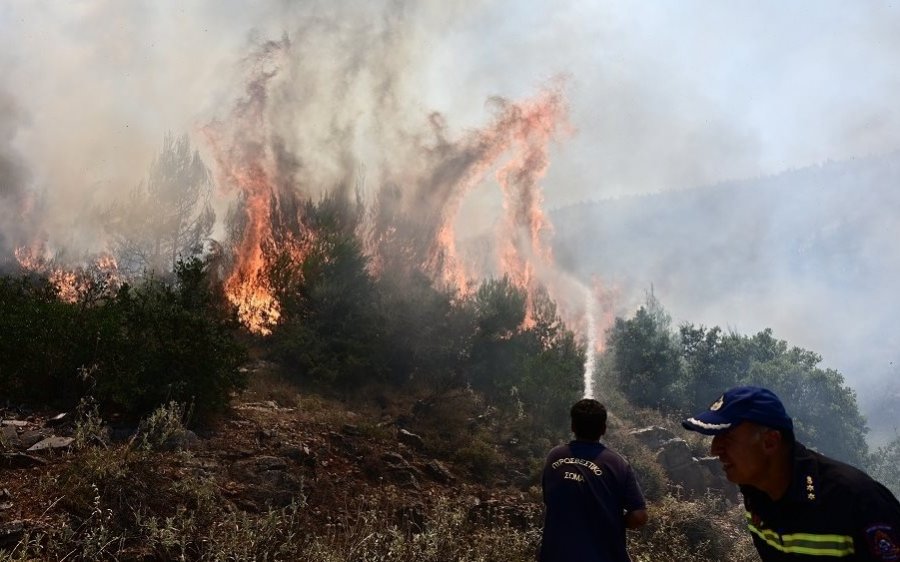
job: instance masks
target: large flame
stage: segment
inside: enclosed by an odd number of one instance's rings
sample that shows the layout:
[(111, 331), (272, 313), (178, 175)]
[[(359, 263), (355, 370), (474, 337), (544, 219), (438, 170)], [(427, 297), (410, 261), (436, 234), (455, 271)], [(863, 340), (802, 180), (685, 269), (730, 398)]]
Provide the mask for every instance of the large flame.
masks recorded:
[[(410, 235), (399, 222), (418, 224), (423, 235), (418, 242), (410, 241), (402, 249), (408, 260), (419, 264), (435, 283), (468, 295), (475, 281), (490, 273), (467, 267), (458, 250), (455, 225), (463, 201), (472, 190), (491, 183), (488, 179), (491, 170), (502, 191), (504, 216), (494, 244), (497, 254), (494, 272), (506, 276), (527, 294), (526, 326), (532, 322), (533, 293), (541, 283), (536, 272), (553, 268), (548, 238), (552, 229), (543, 210), (540, 183), (549, 166), (549, 147), (561, 130), (568, 130), (567, 105), (559, 83), (520, 103), (495, 100), (496, 114), (491, 124), (454, 142), (445, 139), (441, 116), (431, 115), (431, 122), (437, 133), (438, 145), (430, 150), (429, 167), (410, 177), (407, 172), (387, 173), (384, 182), (394, 185), (419, 184), (419, 191), (401, 213), (388, 212), (386, 222), (366, 245), (372, 260), (372, 272), (380, 272), (386, 254), (399, 249), (381, 247), (391, 238)], [(224, 288), (244, 324), (257, 334), (269, 334), (280, 318), (280, 305), (266, 276), (272, 255), (286, 249), (303, 260), (299, 244), (294, 249), (275, 246), (288, 244), (293, 239), (273, 236), (274, 211), (279, 205), (279, 189), (294, 190), (296, 185), (279, 186), (276, 177), (275, 145), (278, 141), (266, 122), (271, 89), (290, 45), (286, 40), (265, 45), (252, 67), (246, 91), (227, 121), (215, 121), (204, 129), (215, 160), (218, 184), (228, 191), (240, 193), (246, 223), (234, 249), (234, 264)]]
[(505, 216), (496, 243), (498, 254), (498, 270), (516, 285), (526, 290), (528, 295), (526, 323), (531, 324), (533, 292), (536, 288), (535, 259), (544, 268), (552, 265), (552, 255), (547, 239), (552, 230), (542, 208), (543, 198), (539, 183), (549, 167), (549, 146), (561, 128), (568, 128), (566, 102), (561, 89), (558, 85), (544, 91), (532, 99), (517, 103), (498, 101), (499, 114), (490, 126), (476, 133), (467, 151), (476, 155), (442, 208), (441, 219), (426, 266), (436, 280), (455, 287), (464, 293), (468, 291), (471, 272), (467, 272), (457, 252), (454, 225), (463, 197), (475, 187), (485, 182), (485, 177), (491, 169), (497, 168), (496, 178), (502, 188)]
[(272, 242), (272, 210), (277, 203), (277, 194), (273, 181), (273, 164), (265, 120), (265, 112), (268, 96), (268, 82), (278, 74), (277, 61), (286, 45), (285, 41), (267, 44), (254, 61), (245, 95), (236, 105), (228, 122), (215, 121), (204, 129), (215, 159), (218, 185), (228, 191), (237, 191), (240, 195), (246, 220), (241, 239), (235, 248), (234, 265), (224, 285), (227, 298), (236, 306), (240, 320), (252, 331), (262, 335), (268, 335), (281, 317), (280, 305), (266, 276), (268, 260), (266, 249)]

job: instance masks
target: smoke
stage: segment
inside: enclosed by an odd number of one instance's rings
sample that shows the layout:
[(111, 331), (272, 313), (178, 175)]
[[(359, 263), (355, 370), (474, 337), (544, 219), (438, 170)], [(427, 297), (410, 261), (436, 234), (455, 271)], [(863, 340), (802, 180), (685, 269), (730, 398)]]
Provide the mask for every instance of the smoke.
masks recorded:
[[(820, 163), (883, 154), (900, 149), (900, 116), (895, 103), (900, 85), (900, 7), (834, 1), (785, 5), (781, 2), (677, 3), (467, 1), (451, 3), (375, 0), (236, 2), (232, 0), (189, 3), (99, 0), (70, 3), (38, 1), (2, 4), (0, 19), (0, 255), (37, 240), (51, 250), (77, 256), (109, 247), (98, 211), (123, 198), (144, 178), (166, 132), (187, 133), (217, 174), (219, 191), (213, 203), (220, 219), (238, 195), (222, 164), (239, 139), (264, 148), (260, 161), (276, 195), (288, 185), (313, 198), (336, 189), (358, 189), (377, 214), (372, 231), (384, 233), (398, 216), (416, 216), (409, 238), (417, 255), (428, 255), (443, 232), (453, 231), (461, 250), (479, 234), (492, 233), (508, 224), (498, 171), (517, 159), (508, 152), (491, 160), (484, 140), (506, 118), (554, 90), (553, 76), (568, 76), (563, 92), (574, 135), (567, 135), (562, 117), (550, 136), (535, 143), (531, 171), (512, 201), (534, 203), (517, 209), (542, 235), (514, 232), (519, 257), (544, 247), (550, 230), (534, 210), (767, 176)], [(665, 285), (656, 274), (632, 277), (632, 284), (593, 291), (620, 295), (602, 311), (629, 314), (650, 282), (680, 320), (739, 327), (773, 326), (776, 334), (830, 356), (830, 322), (798, 320), (812, 307), (840, 311), (852, 325), (867, 323), (872, 302), (891, 302), (883, 286), (865, 286), (865, 303), (854, 284), (825, 292), (785, 290), (780, 299), (765, 299), (742, 285), (720, 306), (711, 305), (687, 281)], [(782, 224), (811, 211), (799, 205), (779, 208), (762, 224), (739, 212), (729, 228), (743, 229), (744, 243), (762, 248)], [(570, 242), (567, 251), (633, 257), (642, 247), (629, 235)], [(264, 100), (252, 129), (237, 126), (254, 68), (265, 74)], [(761, 283), (774, 287), (788, 283), (789, 262), (762, 251), (752, 258)], [(671, 270), (679, 255), (641, 254), (654, 272)], [(448, 244), (436, 269), (461, 258)], [(700, 261), (726, 263), (735, 257), (723, 250)], [(683, 214), (693, 219), (715, 211), (698, 207)], [(583, 290), (573, 284), (571, 302), (583, 302)], [(723, 281), (710, 276), (705, 282), (719, 292)], [(528, 150), (505, 137), (515, 155)], [(847, 372), (850, 384), (862, 384), (863, 376)], [(810, 308), (792, 308), (802, 296)], [(211, 133), (229, 146), (213, 146)], [(603, 275), (602, 266), (581, 277)]]
[(0, 225), (7, 225), (0, 229), (0, 270), (4, 269), (11, 258), (15, 246), (25, 238), (25, 226), (19, 218), (25, 215), (28, 198), (26, 189), (27, 171), (20, 155), (15, 148), (13, 143), (21, 117), (20, 112), (6, 92), (0, 89)]

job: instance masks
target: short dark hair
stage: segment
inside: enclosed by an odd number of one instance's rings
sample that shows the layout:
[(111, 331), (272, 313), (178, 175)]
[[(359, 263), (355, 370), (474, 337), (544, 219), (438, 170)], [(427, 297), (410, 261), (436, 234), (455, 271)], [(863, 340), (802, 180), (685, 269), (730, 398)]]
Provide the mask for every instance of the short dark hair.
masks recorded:
[(585, 398), (577, 402), (572, 406), (570, 412), (572, 429), (577, 439), (597, 440), (604, 434), (606, 429), (607, 413), (606, 407), (595, 399)]

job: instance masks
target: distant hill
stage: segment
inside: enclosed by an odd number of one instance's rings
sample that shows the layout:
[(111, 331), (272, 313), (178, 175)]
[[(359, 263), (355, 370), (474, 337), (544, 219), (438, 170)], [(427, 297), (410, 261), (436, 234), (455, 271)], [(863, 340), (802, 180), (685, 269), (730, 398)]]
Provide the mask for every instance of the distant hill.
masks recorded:
[[(651, 286), (677, 322), (723, 326), (746, 334), (771, 326), (776, 336), (823, 355), (825, 365), (840, 370), (858, 392), (876, 436), (900, 425), (900, 392), (895, 381), (900, 380), (900, 302), (898, 296), (900, 265), (900, 152), (884, 156), (824, 164), (767, 177), (684, 190), (573, 205), (552, 211), (555, 252), (560, 265), (584, 279), (596, 277), (620, 290), (622, 314), (630, 314)], [(884, 391), (896, 397), (891, 413), (883, 411)]]

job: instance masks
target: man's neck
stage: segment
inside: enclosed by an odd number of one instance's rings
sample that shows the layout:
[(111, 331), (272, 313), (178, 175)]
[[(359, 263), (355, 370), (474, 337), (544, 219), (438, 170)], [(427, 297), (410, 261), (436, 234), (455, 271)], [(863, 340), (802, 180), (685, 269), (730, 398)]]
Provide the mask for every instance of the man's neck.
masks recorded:
[(792, 478), (793, 466), (792, 458), (789, 449), (785, 449), (782, 453), (773, 457), (770, 465), (767, 471), (767, 477), (755, 486), (756, 487), (767, 494), (773, 501), (777, 501), (784, 497), (790, 486)]

